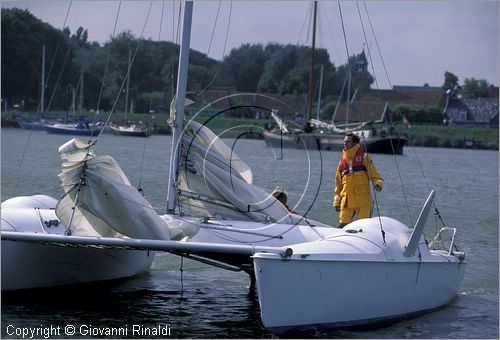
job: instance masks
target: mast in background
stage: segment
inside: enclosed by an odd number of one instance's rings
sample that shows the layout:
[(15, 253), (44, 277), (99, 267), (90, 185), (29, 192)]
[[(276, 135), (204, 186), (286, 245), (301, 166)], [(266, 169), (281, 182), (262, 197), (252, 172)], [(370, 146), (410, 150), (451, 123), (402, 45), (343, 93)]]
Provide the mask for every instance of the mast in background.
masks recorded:
[(45, 105), (44, 101), (45, 95), (45, 61), (46, 47), (47, 46), (43, 45), (42, 52), (42, 64), (41, 83), (41, 94), (40, 107), (40, 111), (43, 118), (44, 115)]
[(124, 123), (126, 123), (128, 110), (129, 96), (130, 83), (131, 67), (131, 51), (129, 48), (128, 59), (127, 78), (126, 87), (125, 100), (124, 115), (125, 113), (124, 119)]
[(312, 39), (311, 60), (309, 76), (308, 102), (307, 113), (308, 120), (312, 119), (312, 115), (313, 93), (314, 75), (315, 53), (315, 48), (316, 28), (317, 6), (317, 1), (314, 1), (313, 14), (313, 26)]

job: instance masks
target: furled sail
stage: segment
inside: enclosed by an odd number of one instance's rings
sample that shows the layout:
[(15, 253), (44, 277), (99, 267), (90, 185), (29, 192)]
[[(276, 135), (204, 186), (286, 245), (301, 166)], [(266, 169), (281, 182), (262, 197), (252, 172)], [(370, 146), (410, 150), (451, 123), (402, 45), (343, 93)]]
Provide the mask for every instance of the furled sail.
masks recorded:
[(90, 150), (91, 144), (77, 139), (72, 139), (58, 149), (63, 162), (62, 172), (58, 175), (62, 183), (65, 193), (63, 197), (57, 204), (56, 213), (63, 224), (70, 228), (72, 234), (90, 236), (119, 237), (124, 235), (132, 238), (159, 239), (167, 240), (171, 238), (169, 228), (143, 196), (132, 186), (122, 170), (111, 156), (96, 156)]
[(189, 214), (227, 219), (250, 220), (295, 224), (300, 218), (290, 214), (285, 207), (266, 191), (252, 184), (253, 176), (250, 167), (230, 148), (207, 127), (194, 121), (189, 121), (184, 130), (182, 136), (181, 159), (178, 171), (178, 181), (179, 203), (181, 211)]

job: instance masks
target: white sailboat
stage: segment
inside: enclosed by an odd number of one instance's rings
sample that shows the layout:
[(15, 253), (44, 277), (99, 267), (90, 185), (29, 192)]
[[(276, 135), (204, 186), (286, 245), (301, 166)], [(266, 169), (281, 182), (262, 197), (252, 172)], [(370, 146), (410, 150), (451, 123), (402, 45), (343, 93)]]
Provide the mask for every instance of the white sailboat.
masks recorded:
[[(193, 2), (187, 0), (184, 4), (184, 20), (176, 101), (171, 109), (173, 130), (167, 213), (161, 217), (130, 183), (115, 161), (109, 156), (97, 156), (92, 153), (92, 144), (73, 140), (60, 147), (60, 153), (65, 161), (60, 178), (67, 194), (58, 202), (42, 196), (42, 202), (29, 203), (32, 199), (16, 198), (2, 205), (2, 289), (18, 289), (130, 276), (148, 268), (152, 260), (152, 251), (166, 251), (230, 269), (246, 271), (255, 279), (263, 324), (275, 333), (314, 326), (334, 327), (355, 326), (403, 318), (444, 306), (455, 297), (460, 287), (465, 267), (464, 254), (456, 249), (454, 228), (443, 228), (432, 243), (425, 242), (422, 232), (432, 204), (433, 191), (429, 196), (414, 227), (409, 227), (389, 217), (378, 217), (356, 221), (339, 230), (292, 213), (267, 192), (253, 185), (251, 169), (228, 147), (207, 128), (194, 122), (183, 122)], [(98, 276), (112, 263), (117, 267), (113, 277)], [(37, 270), (37, 256), (51, 269)], [(73, 272), (82, 271), (84, 277), (72, 278)], [(16, 270), (25, 272), (25, 277), (15, 277)], [(42, 257), (57, 249), (57, 256)], [(40, 275), (44, 283), (36, 282), (34, 275)], [(17, 258), (25, 258), (20, 268)]]

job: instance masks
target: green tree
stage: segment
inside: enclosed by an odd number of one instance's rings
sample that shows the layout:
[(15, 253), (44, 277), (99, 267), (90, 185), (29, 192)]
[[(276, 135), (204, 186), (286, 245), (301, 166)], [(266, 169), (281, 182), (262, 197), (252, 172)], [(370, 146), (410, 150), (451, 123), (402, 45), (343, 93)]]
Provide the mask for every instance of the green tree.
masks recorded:
[(399, 104), (393, 109), (392, 116), (393, 121), (397, 121), (401, 122), (404, 116), (411, 124), (441, 124), (442, 120), (442, 113), (439, 107), (431, 105), (417, 105)]
[(477, 80), (474, 78), (466, 78), (462, 87), (461, 92), (462, 97), (467, 98), (472, 98), (489, 97), (489, 91), (490, 85), (487, 81), (483, 79)]
[[(34, 17), (29, 11), (16, 8), (8, 9), (1, 8), (1, 38), (2, 44), (1, 53), (2, 73), (1, 78), (2, 96), (10, 105), (24, 103), (24, 109), (35, 110), (40, 104), (42, 47), (46, 48), (46, 106), (59, 78), (58, 88), (65, 88), (65, 79), (58, 75), (64, 71), (62, 67), (69, 48), (67, 40), (62, 36), (60, 31)], [(56, 46), (59, 46), (56, 53)]]
[(264, 70), (264, 66), (266, 61), (266, 56), (263, 45), (259, 44), (249, 45), (251, 44), (245, 44), (236, 49), (232, 49), (228, 56), (223, 60), (222, 74), (222, 78), (226, 84), (233, 84), (236, 88), (237, 91), (248, 92), (252, 92), (256, 91), (258, 82)]

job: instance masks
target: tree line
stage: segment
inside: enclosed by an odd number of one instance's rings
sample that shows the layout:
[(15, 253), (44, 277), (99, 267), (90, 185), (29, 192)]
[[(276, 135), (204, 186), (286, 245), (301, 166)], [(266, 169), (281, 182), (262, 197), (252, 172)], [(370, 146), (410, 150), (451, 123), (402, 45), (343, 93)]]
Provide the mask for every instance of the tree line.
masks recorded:
[[(75, 101), (83, 110), (130, 111), (146, 113), (152, 110), (166, 111), (173, 96), (177, 73), (179, 46), (171, 42), (138, 39), (128, 31), (120, 33), (103, 44), (88, 41), (88, 31), (80, 26), (73, 34), (68, 28), (59, 30), (33, 16), (29, 11), (16, 8), (1, 9), (2, 102), (10, 106), (17, 104), (22, 110), (32, 111), (39, 110), (42, 73), (42, 50), (45, 45), (45, 111), (68, 110)], [(240, 92), (307, 94), (311, 51), (309, 47), (270, 43), (266, 45), (258, 44), (245, 44), (233, 50), (221, 61), (214, 60), (199, 52), (191, 50), (188, 80), (188, 91), (198, 92), (210, 87), (230, 87)], [(351, 57), (347, 64), (336, 66), (330, 61), (328, 52), (324, 49), (317, 49), (315, 55), (315, 74), (319, 74), (320, 67), (323, 66), (323, 96), (338, 96), (349, 69), (349, 64), (355, 62), (360, 55)], [(446, 74), (444, 86), (454, 86), (455, 93), (459, 90), (458, 79)], [(482, 86), (476, 86), (474, 96), (482, 90)], [(128, 87), (126, 76), (130, 71)]]

